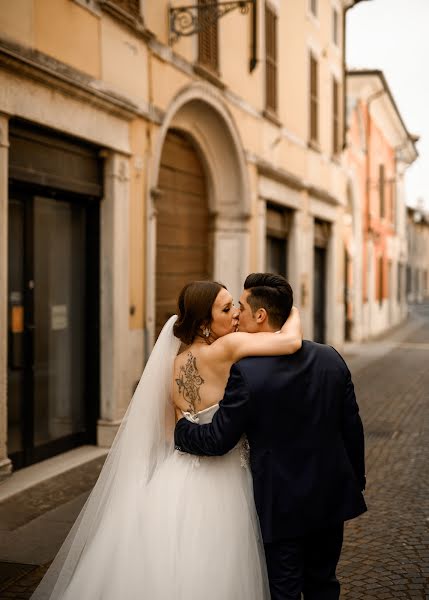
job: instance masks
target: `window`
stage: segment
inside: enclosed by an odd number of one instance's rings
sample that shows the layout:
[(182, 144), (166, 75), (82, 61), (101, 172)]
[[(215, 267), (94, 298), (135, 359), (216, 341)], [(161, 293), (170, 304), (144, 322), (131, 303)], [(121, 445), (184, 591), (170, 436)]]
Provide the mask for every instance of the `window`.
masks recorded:
[(318, 63), (315, 57), (310, 53), (310, 141), (318, 142)]
[(266, 79), (266, 110), (276, 113), (277, 109), (277, 16), (269, 6), (265, 4), (265, 57)]
[(333, 156), (337, 155), (340, 151), (340, 133), (339, 110), (339, 87), (338, 83), (334, 77), (332, 83), (332, 128), (333, 126), (332, 135), (332, 146)]
[(379, 164), (379, 206), (380, 218), (385, 217), (385, 169), (383, 164)]
[(288, 240), (290, 225), (292, 214), (290, 210), (281, 208), (273, 205), (267, 205), (266, 222), (266, 271), (287, 277)]
[(339, 17), (337, 9), (333, 9), (332, 16), (332, 35), (333, 43), (338, 46), (339, 44)]
[[(216, 72), (218, 71), (218, 23), (214, 16), (217, 11), (216, 5), (213, 8), (202, 10), (199, 16), (201, 29), (198, 34), (198, 62), (205, 67)], [(203, 6), (207, 4), (213, 4), (213, 0), (198, 0), (198, 6)]]
[(319, 0), (309, 0), (310, 2), (310, 10), (312, 14), (316, 17), (317, 17), (318, 1)]

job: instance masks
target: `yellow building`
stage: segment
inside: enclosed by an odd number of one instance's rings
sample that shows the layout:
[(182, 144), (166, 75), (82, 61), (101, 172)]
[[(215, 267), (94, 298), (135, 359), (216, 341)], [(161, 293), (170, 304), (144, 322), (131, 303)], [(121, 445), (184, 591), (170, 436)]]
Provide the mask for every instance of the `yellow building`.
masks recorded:
[[(357, 0), (253, 0), (214, 5), (206, 0), (193, 0), (193, 11), (176, 11), (189, 0), (0, 0), (0, 330), (9, 334), (0, 336), (0, 471), (28, 464), (81, 443), (111, 444), (161, 323), (175, 310), (175, 298), (184, 281), (209, 277), (223, 281), (237, 299), (246, 273), (267, 269), (285, 274), (291, 282), (302, 315), (306, 337), (339, 345), (344, 338), (344, 243), (341, 235), (347, 183), (342, 154), (343, 143), (345, 13)], [(186, 36), (196, 24), (201, 31)]]

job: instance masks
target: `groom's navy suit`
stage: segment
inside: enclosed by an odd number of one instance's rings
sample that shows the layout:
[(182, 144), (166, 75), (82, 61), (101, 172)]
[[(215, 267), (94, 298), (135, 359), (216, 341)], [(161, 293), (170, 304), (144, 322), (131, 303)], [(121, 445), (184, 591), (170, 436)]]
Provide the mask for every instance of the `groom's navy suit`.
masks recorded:
[(253, 479), (255, 501), (266, 551), (272, 598), (300, 598), (300, 588), (305, 598), (330, 599), (339, 597), (339, 586), (334, 574), (341, 549), (343, 521), (359, 516), (367, 509), (361, 492), (365, 487), (364, 444), (363, 428), (349, 370), (340, 355), (330, 346), (304, 341), (301, 349), (292, 356), (248, 357), (233, 365), (223, 399), (210, 424), (198, 426), (182, 418), (176, 425), (175, 440), (177, 449), (199, 455), (222, 455), (234, 447), (245, 432), (250, 445), (250, 461)]

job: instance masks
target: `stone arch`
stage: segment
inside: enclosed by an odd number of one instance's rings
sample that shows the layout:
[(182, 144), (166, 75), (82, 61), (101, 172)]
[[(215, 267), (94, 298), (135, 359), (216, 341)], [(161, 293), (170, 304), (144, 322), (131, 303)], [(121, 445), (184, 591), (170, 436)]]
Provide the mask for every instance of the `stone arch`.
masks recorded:
[(156, 294), (155, 285), (156, 245), (156, 206), (160, 163), (165, 140), (169, 130), (181, 131), (191, 139), (204, 166), (207, 182), (208, 202), (213, 224), (213, 278), (224, 282), (235, 298), (238, 298), (248, 265), (248, 221), (250, 214), (250, 188), (244, 152), (236, 125), (220, 93), (203, 82), (197, 82), (181, 90), (172, 101), (166, 113), (156, 139), (153, 153), (149, 166), (147, 205), (147, 281), (146, 290), (148, 343), (150, 348), (154, 339), (154, 329)]

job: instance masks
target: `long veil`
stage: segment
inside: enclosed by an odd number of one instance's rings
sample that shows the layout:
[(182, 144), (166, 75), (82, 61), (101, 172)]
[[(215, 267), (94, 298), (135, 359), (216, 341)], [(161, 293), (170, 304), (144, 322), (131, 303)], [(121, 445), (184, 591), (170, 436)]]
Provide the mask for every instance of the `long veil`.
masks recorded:
[[(79, 588), (71, 592), (68, 588), (77, 570), (81, 569), (87, 592), (89, 587), (93, 591), (88, 597), (101, 598), (103, 581), (107, 569), (122, 569), (121, 560), (115, 553), (115, 546), (121, 536), (127, 546), (127, 539), (134, 539), (132, 529), (139, 526), (139, 519), (134, 519), (134, 515), (139, 515), (144, 511), (146, 487), (151, 478), (174, 451), (174, 441), (172, 433), (174, 426), (174, 412), (170, 402), (170, 396), (174, 359), (181, 343), (173, 334), (173, 326), (177, 317), (173, 316), (166, 323), (154, 347), (96, 484), (64, 543), (42, 581), (32, 596), (32, 600), (57, 600), (65, 598), (78, 598)], [(138, 558), (135, 554), (138, 548), (130, 547), (126, 561), (136, 561), (135, 569), (128, 570), (138, 575)], [(118, 599), (123, 595), (118, 591)]]

